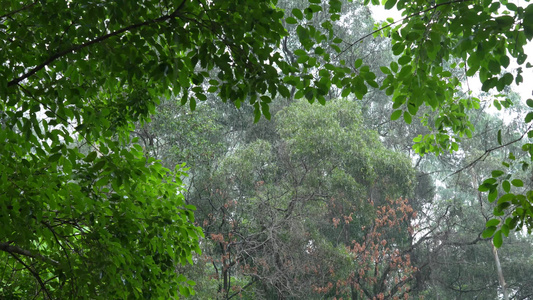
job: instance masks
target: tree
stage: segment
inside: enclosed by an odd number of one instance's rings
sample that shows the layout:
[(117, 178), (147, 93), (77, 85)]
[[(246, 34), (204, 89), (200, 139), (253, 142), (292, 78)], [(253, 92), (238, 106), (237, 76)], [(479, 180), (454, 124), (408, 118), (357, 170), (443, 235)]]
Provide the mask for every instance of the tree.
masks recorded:
[[(90, 1), (5, 1), (0, 14), (0, 164), (3, 171), (0, 186), (2, 232), (0, 234), (2, 296), (13, 298), (31, 295), (44, 298), (126, 298), (127, 297), (166, 298), (180, 293), (190, 294), (192, 282), (176, 273), (176, 264), (191, 262), (193, 251), (199, 252), (200, 229), (194, 226), (193, 207), (183, 201), (182, 179), (185, 175), (180, 165), (173, 171), (143, 154), (143, 150), (129, 134), (135, 122), (147, 122), (161, 96), (178, 95), (195, 109), (196, 100), (205, 100), (203, 83), (208, 81), (224, 101), (231, 99), (237, 106), (250, 96), (257, 115), (264, 104), (270, 99), (266, 94), (287, 93), (275, 65), (287, 72), (291, 67), (272, 48), (279, 44), (285, 31), (280, 21), (284, 13), (272, 6), (270, 1), (109, 1), (96, 4)], [(266, 104), (261, 109), (266, 116), (269, 113)], [(210, 76), (207, 71), (216, 69), (216, 76)]]
[[(372, 198), (376, 205), (387, 204), (386, 196), (410, 195), (413, 187), (414, 173), (407, 158), (384, 148), (373, 131), (365, 129), (358, 103), (346, 100), (333, 100), (325, 107), (308, 105), (305, 101), (297, 101), (273, 114), (272, 121), (263, 123), (272, 127), (274, 133), (267, 136), (240, 134), (236, 136), (247, 136), (213, 162), (211, 170), (202, 175), (202, 180), (196, 181), (187, 199), (198, 208), (196, 218), (204, 229), (207, 239), (203, 246), (204, 253), (199, 259), (210, 264), (205, 267), (197, 281), (209, 290), (202, 298), (215, 297), (225, 299), (239, 296), (256, 299), (274, 297), (298, 298), (305, 297), (322, 298), (321, 289), (325, 283), (335, 283), (353, 270), (349, 253), (346, 249), (355, 240), (364, 244), (365, 233), (360, 230), (362, 226), (370, 227), (377, 209), (366, 199)], [(387, 236), (392, 239), (402, 237), (407, 222), (395, 227), (396, 236)]]
[[(411, 283), (417, 268), (412, 265), (409, 253), (414, 230), (409, 224), (416, 218), (416, 214), (406, 199), (399, 198), (394, 200), (387, 199), (384, 204), (375, 207), (375, 219), (368, 224), (360, 227), (360, 231), (364, 233), (364, 238), (356, 239), (345, 245), (351, 259), (350, 269), (346, 274), (342, 274), (335, 283), (326, 282), (321, 286), (314, 288), (320, 293), (328, 293), (340, 298), (357, 299), (393, 299), (408, 298), (411, 291)], [(344, 218), (343, 223), (349, 224), (353, 219), (351, 214), (348, 218)], [(336, 228), (342, 220), (338, 220), (333, 222)], [(354, 218), (360, 217), (354, 214)]]
[[(283, 26), (284, 12), (275, 7), (275, 1), (141, 1), (72, 2), (56, 0), (23, 3), (16, 1), (5, 2), (0, 15), (0, 54), (3, 59), (0, 67), (1, 127), (0, 163), (4, 171), (0, 185), (2, 230), (0, 241), (3, 269), (13, 271), (13, 277), (2, 276), (2, 282), (10, 282), (1, 292), (9, 297), (29, 294), (47, 298), (108, 297), (165, 297), (178, 293), (189, 294), (191, 282), (175, 273), (176, 264), (192, 262), (192, 253), (199, 250), (200, 229), (194, 226), (193, 207), (185, 203), (181, 183), (185, 175), (180, 166), (173, 171), (145, 156), (144, 151), (129, 134), (136, 122), (147, 122), (161, 97), (177, 96), (192, 109), (211, 92), (225, 102), (229, 100), (238, 107), (249, 102), (257, 119), (270, 116), (269, 104), (276, 95), (289, 96), (293, 86), (296, 96), (324, 103), (332, 82), (340, 84), (348, 71), (345, 67), (329, 65), (321, 72), (322, 80), (313, 80), (317, 59), (302, 56), (296, 61), (287, 61), (278, 50), (287, 32)], [(332, 29), (325, 25), (328, 35), (304, 24), (295, 29), (304, 48), (315, 51), (321, 63), (329, 61), (329, 54), (313, 46), (315, 41), (321, 43), (336, 42)], [(376, 87), (373, 75), (367, 70), (357, 77), (357, 86), (363, 88), (365, 80)], [(328, 10), (332, 21), (339, 20), (340, 1), (331, 1)], [(304, 10), (306, 20), (325, 8), (312, 3)], [(304, 13), (294, 10), (301, 21)]]
[[(180, 183), (185, 174), (179, 167), (172, 172), (146, 156), (129, 134), (136, 122), (147, 122), (160, 97), (177, 96), (192, 109), (210, 93), (239, 107), (249, 102), (257, 122), (262, 115), (270, 119), (270, 102), (278, 95), (325, 103), (331, 91), (363, 98), (370, 87), (379, 88), (374, 71), (359, 58), (340, 56), (366, 37), (344, 42), (334, 34), (333, 23), (340, 23), (341, 1), (331, 0), (326, 3), (310, 0), (308, 5), (288, 11), (277, 9), (275, 1), (117, 1), (92, 2), (51, 0), (35, 2), (6, 1), (0, 16), (0, 53), (3, 62), (0, 66), (0, 162), (3, 172), (0, 182), (2, 232), (0, 236), (0, 246), (3, 266), (15, 271), (3, 293), (11, 297), (29, 294), (49, 298), (84, 297), (166, 297), (177, 293), (190, 294), (189, 282), (175, 272), (176, 263), (192, 262), (192, 253), (199, 250), (198, 240), (202, 234), (194, 225), (193, 208), (185, 203)], [(461, 61), (449, 68), (466, 68), (466, 75), (479, 74), (485, 91), (494, 88), (501, 91), (512, 82), (521, 83), (520, 67), (515, 75), (501, 70), (510, 64), (509, 54), (521, 65), (527, 65), (523, 46), (533, 35), (533, 4), (524, 8), (504, 2), (474, 2), (463, 0), (424, 4), (390, 0), (385, 6), (405, 9), (406, 18), (401, 25), (380, 29), (393, 39), (393, 53), (401, 58), (380, 70), (387, 75), (380, 87), (394, 97), (392, 120), (401, 117), (409, 124), (424, 103), (437, 113), (436, 118), (423, 118), (431, 133), (417, 139), (416, 150), (421, 153), (457, 150), (460, 137), (471, 135), (472, 128), (465, 111), (479, 106), (476, 98), (454, 98), (459, 81), (440, 64), (453, 58)], [(511, 207), (512, 215), (499, 224), (491, 219), (485, 235), (494, 234), (497, 247), (510, 229), (532, 228), (531, 192), (521, 179), (513, 177), (513, 169), (506, 173), (497, 169), (479, 188), (489, 193), (489, 201), (498, 198), (497, 216)], [(293, 24), (301, 49), (293, 50), (294, 60), (282, 52), (282, 40), (288, 34), (283, 24)], [(327, 19), (319, 25), (308, 22), (316, 14), (326, 13)], [(533, 148), (529, 143), (522, 148), (531, 160)], [(495, 106), (508, 106), (509, 100), (494, 101)], [(533, 119), (530, 111), (524, 119), (527, 124)], [(531, 161), (517, 163), (526, 170)], [(498, 12), (503, 3), (508, 11)]]
[[(409, 123), (422, 105), (430, 106), (438, 115), (432, 118), (422, 117), (423, 122), (429, 127), (430, 133), (416, 138), (415, 150), (422, 155), (430, 152), (441, 153), (458, 149), (458, 143), (464, 136), (471, 137), (473, 128), (466, 111), (480, 107), (478, 98), (470, 96), (461, 97), (461, 83), (453, 73), (461, 72), (467, 76), (479, 75), (483, 92), (495, 89), (500, 92), (513, 83), (519, 84), (523, 82), (522, 71), (524, 66), (531, 67), (523, 46), (533, 38), (533, 5), (521, 7), (506, 1), (469, 1), (463, 0), (420, 3), (416, 2), (389, 0), (384, 4), (387, 9), (394, 7), (403, 12), (403, 19), (384, 26), (375, 31), (391, 36), (393, 53), (399, 57), (398, 63), (394, 62), (381, 70), (388, 75), (381, 87), (393, 96), (393, 111), (391, 118), (396, 119), (403, 115), (404, 120)], [(513, 213), (499, 225), (496, 220), (487, 222), (489, 230), (484, 234), (489, 237), (493, 235), (496, 248), (502, 245), (502, 235), (507, 236), (512, 229), (533, 228), (533, 212), (531, 208), (533, 192), (523, 188), (524, 184), (521, 179), (513, 178), (512, 168), (507, 171), (495, 170), (492, 177), (484, 181), (479, 187), (480, 191), (489, 191), (489, 202), (498, 201), (498, 207), (494, 211), (495, 216), (502, 216), (507, 208)], [(517, 163), (527, 170), (533, 157), (531, 147), (528, 142), (523, 147), (529, 158), (522, 162)], [(508, 107), (512, 102), (507, 97), (494, 99), (494, 107)], [(510, 66), (512, 59), (518, 66), (514, 73), (505, 69)], [(529, 112), (523, 120), (527, 125), (533, 118), (533, 112)], [(504, 168), (509, 168), (514, 159), (512, 155), (509, 162), (503, 162)], [(529, 126), (521, 137), (533, 135)], [(527, 100), (528, 107), (533, 107), (533, 100)], [(443, 62), (450, 62), (449, 67), (444, 68)], [(497, 140), (503, 147), (501, 138)]]
[[(410, 252), (411, 263), (419, 269), (414, 273), (415, 279), (411, 284), (410, 297), (422, 296), (426, 299), (479, 298), (493, 298), (503, 294), (500, 286), (491, 241), (481, 236), (486, 221), (491, 220), (491, 213), (496, 205), (484, 202), (483, 195), (477, 189), (484, 175), (500, 165), (499, 161), (511, 152), (519, 151), (521, 144), (516, 143), (503, 148), (493, 149), (500, 146), (494, 137), (501, 131), (501, 140), (506, 141), (515, 140), (524, 130), (517, 125), (524, 122), (519, 117), (512, 122), (500, 120), (493, 112), (487, 111), (489, 103), (483, 102), (484, 109), (469, 112), (475, 130), (472, 139), (462, 140), (459, 144), (461, 151), (457, 153), (445, 153), (438, 156), (428, 155), (421, 157), (414, 157), (421, 178), (439, 182), (433, 196), (409, 199), (418, 212), (417, 218), (412, 224), (416, 229), (412, 248)], [(511, 233), (504, 248), (498, 251), (499, 260), (510, 298), (526, 297), (530, 292), (531, 279), (520, 274), (528, 273), (529, 266), (520, 263), (528, 260), (528, 256), (531, 251), (531, 238), (524, 237), (522, 232)], [(386, 137), (387, 144), (398, 150), (410, 142), (394, 132), (389, 132)], [(521, 111), (520, 102), (515, 102), (515, 106), (509, 108), (510, 113)], [(429, 190), (426, 182), (418, 194), (423, 195)], [(492, 154), (482, 160), (477, 159), (488, 150)], [(415, 119), (407, 132), (411, 133), (415, 122)], [(480, 100), (489, 96), (481, 94)], [(514, 176), (523, 176), (520, 171)]]

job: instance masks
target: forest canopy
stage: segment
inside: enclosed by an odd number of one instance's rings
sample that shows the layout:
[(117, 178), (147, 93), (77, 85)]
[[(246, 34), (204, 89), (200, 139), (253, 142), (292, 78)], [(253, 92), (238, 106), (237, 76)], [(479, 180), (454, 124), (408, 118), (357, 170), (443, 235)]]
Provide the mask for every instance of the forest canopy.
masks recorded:
[[(508, 1), (384, 1), (385, 9), (398, 8), (404, 18), (375, 25), (367, 5), (379, 5), (379, 1), (261, 0), (68, 1), (60, 0), (32, 1), (5, 0), (0, 9), (0, 165), (0, 297), (58, 299), (175, 298), (194, 294), (196, 284), (226, 300), (253, 288), (248, 296), (350, 295), (353, 299), (430, 293), (439, 288), (458, 292), (453, 284), (432, 286), (420, 277), (431, 269), (414, 266), (436, 253), (455, 254), (447, 245), (471, 245), (492, 238), (495, 255), (506, 237), (515, 244), (529, 243), (512, 231), (533, 230), (533, 193), (531, 186), (533, 99), (517, 99), (510, 93), (513, 84), (521, 84), (523, 69), (533, 67), (523, 47), (533, 39), (533, 3), (523, 7)], [(456, 171), (470, 176), (471, 182), (454, 190), (487, 200), (477, 214), (467, 209), (473, 205), (430, 201), (431, 180), (417, 173), (423, 156), (454, 162), (453, 152), (470, 160)], [(496, 121), (482, 110), (488, 101), (497, 110), (515, 109), (520, 120), (493, 133), (483, 147), (470, 140)], [(439, 208), (425, 215), (429, 225), (416, 237), (415, 227), (425, 222), (417, 214), (434, 204)], [(450, 269), (432, 270), (435, 281), (454, 282)], [(452, 218), (467, 217), (483, 226), (457, 228)], [(480, 80), (482, 97), (470, 90), (467, 80)], [(391, 140), (394, 134), (406, 134), (414, 144)], [(487, 294), (496, 297), (498, 283), (507, 294), (505, 281), (499, 280)], [(531, 292), (517, 278), (514, 294)], [(443, 245), (426, 252), (418, 249), (431, 244)], [(308, 269), (294, 270), (295, 262), (302, 262)], [(250, 129), (241, 124), (256, 122)], [(481, 284), (472, 278), (472, 287)]]

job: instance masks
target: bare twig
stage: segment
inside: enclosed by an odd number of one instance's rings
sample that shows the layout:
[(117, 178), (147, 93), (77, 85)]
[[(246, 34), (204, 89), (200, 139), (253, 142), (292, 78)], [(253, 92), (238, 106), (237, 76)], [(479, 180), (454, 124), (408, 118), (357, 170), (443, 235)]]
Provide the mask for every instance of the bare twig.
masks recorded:
[(527, 129), (520, 137), (505, 144), (500, 145), (486, 150), (483, 154), (467, 165), (454, 172), (446, 177), (447, 178), (448, 178), (457, 174), (465, 170), (466, 169), (470, 168), (475, 165), (475, 164), (481, 160), (485, 159), (490, 153), (501, 148), (508, 146), (517, 142), (521, 141), (524, 137), (529, 131), (532, 127), (533, 125), (530, 125)]

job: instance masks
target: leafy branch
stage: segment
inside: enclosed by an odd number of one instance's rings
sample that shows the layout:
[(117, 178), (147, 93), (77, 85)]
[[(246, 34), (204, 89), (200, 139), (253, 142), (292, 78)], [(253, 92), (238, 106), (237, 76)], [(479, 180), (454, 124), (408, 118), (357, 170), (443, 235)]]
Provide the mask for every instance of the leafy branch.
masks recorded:
[(9, 243), (5, 242), (0, 242), (0, 250), (4, 251), (11, 254), (18, 254), (29, 257), (41, 260), (41, 261), (49, 263), (58, 266), (59, 262), (54, 260), (50, 258), (33, 252), (19, 247), (18, 246), (14, 246)]
[(57, 53), (49, 57), (49, 58), (26, 73), (8, 82), (8, 87), (16, 85), (23, 80), (28, 78), (58, 59), (62, 57), (71, 53), (75, 52), (106, 40), (112, 37), (117, 36), (123, 33), (128, 32), (141, 27), (154, 24), (163, 22), (171, 19), (177, 16), (179, 12), (183, 7), (186, 1), (187, 0), (183, 0), (176, 10), (169, 14), (160, 17), (155, 19), (150, 20), (140, 23), (130, 25), (121, 29), (99, 37), (82, 44), (75, 45), (72, 47), (63, 51)]
[(7, 18), (22, 11), (30, 8), (37, 4), (36, 0), (35, 2), (26, 5), (19, 9), (9, 12), (6, 13), (0, 16), (0, 20), (1, 19)]
[[(41, 288), (45, 293), (48, 299), (53, 299), (50, 294), (50, 293), (46, 287), (40, 276), (32, 267), (28, 265), (15, 254), (10, 252), (11, 255), (28, 270), (30, 271), (30, 272), (35, 278), (38, 282), (41, 287)], [(0, 244), (4, 244), (2, 243), (0, 243)]]
[(453, 1), (446, 2), (444, 3), (440, 3), (421, 11), (417, 12), (414, 13), (399, 20), (379, 28), (367, 34), (353, 42), (348, 44), (348, 46), (343, 50), (336, 55), (336, 59), (337, 58), (342, 54), (355, 45), (360, 42), (367, 38), (392, 26), (403, 21), (435, 9), (441, 6), (450, 5), (452, 4), (466, 2), (472, 0), (455, 0)]
[(522, 140), (532, 127), (533, 125), (530, 125), (524, 133), (518, 138), (507, 143), (485, 150), (485, 152), (467, 165), (457, 170), (451, 174), (446, 177), (447, 178), (448, 178), (457, 174), (465, 170), (470, 168), (475, 165), (475, 164), (481, 160), (483, 160), (492, 152), (499, 149), (506, 147)]

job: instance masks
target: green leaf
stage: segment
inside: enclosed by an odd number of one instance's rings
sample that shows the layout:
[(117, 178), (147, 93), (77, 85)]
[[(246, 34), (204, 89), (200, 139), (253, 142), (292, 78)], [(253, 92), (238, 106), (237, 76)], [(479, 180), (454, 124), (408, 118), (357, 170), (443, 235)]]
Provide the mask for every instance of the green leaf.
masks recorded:
[(263, 102), (261, 104), (261, 109), (262, 113), (268, 121), (269, 120), (271, 119), (271, 115), (269, 109), (269, 105), (267, 103)]
[(497, 229), (495, 226), (491, 226), (487, 228), (483, 231), (482, 236), (483, 238), (487, 238), (492, 237), (494, 233)]
[(491, 172), (493, 178), (496, 178), (504, 174), (504, 172), (500, 170), (493, 170), (492, 173)]
[(296, 30), (297, 34), (297, 35), (301, 43), (305, 45), (306, 44), (308, 43), (310, 39), (309, 35), (309, 31), (300, 25), (299, 24)]
[(384, 8), (388, 10), (389, 10), (395, 6), (397, 1), (398, 0), (387, 0), (385, 3)]
[(509, 9), (511, 11), (517, 11), (518, 7), (517, 8), (516, 4), (512, 3), (507, 3), (506, 5), (507, 9)]
[(404, 120), (407, 124), (411, 124), (412, 120), (412, 118), (408, 111), (404, 111), (403, 116)]
[(322, 11), (322, 7), (320, 5), (316, 5), (312, 4), (313, 5), (310, 5), (307, 9), (311, 11), (312, 13), (316, 13), (317, 12)]
[(414, 116), (416, 115), (418, 111), (418, 107), (414, 104), (413, 103), (409, 103), (407, 106), (409, 113)]
[(292, 13), (297, 19), (302, 20), (303, 18), (303, 14), (300, 9), (295, 8), (293, 10), (292, 8)]
[(289, 24), (296, 24), (299, 22), (293, 17), (288, 17), (284, 20)]
[(493, 105), (494, 103), (494, 105), (497, 110), (501, 110), (501, 105), (499, 101), (498, 100), (494, 100)]
[[(197, 99), (201, 101), (205, 101), (207, 100), (207, 96), (205, 94), (201, 93), (196, 93), (196, 95)], [(195, 109), (190, 109), (193, 110)]]
[(524, 29), (524, 34), (527, 40), (529, 40), (533, 39), (533, 4), (529, 4), (524, 11), (522, 25)]
[(396, 73), (398, 70), (398, 65), (397, 63), (393, 61), (393, 62), (390, 63), (390, 68), (392, 71), (392, 72)]
[(497, 226), (500, 222), (500, 220), (498, 219), (492, 219), (486, 222), (486, 227), (493, 227)]
[(492, 73), (497, 74), (500, 72), (500, 65), (497, 61), (493, 60), (490, 60), (488, 65), (489, 69)]
[(524, 185), (522, 180), (518, 179), (515, 179), (511, 181), (511, 184), (516, 187), (523, 187), (523, 185)]
[(498, 181), (494, 178), (489, 178), (485, 180), (484, 180), (482, 184), (486, 184), (491, 185), (495, 184)]
[(305, 63), (309, 58), (309, 56), (307, 55), (303, 55), (299, 57), (298, 56), (297, 62), (300, 63)]
[(492, 203), (493, 202), (496, 200), (498, 193), (497, 194), (497, 189), (495, 188), (493, 189), (491, 189), (488, 196), (488, 201)]
[(502, 225), (501, 230), (503, 234), (507, 237), (509, 236), (509, 233), (510, 229), (508, 225), (507, 224), (503, 224), (505, 225)]
[(384, 66), (381, 66), (380, 69), (384, 74), (391, 74), (391, 73), (390, 69)]
[(358, 69), (362, 64), (363, 60), (362, 62), (362, 59), (357, 59), (354, 64), (354, 68)]
[(411, 61), (411, 57), (409, 56), (403, 55), (405, 56), (400, 57), (398, 60), (398, 64), (401, 65), (405, 65), (409, 63)]
[(402, 110), (398, 110), (394, 111), (391, 115), (391, 120), (393, 120), (393, 121), (398, 119), (402, 114)]
[(524, 120), (527, 123), (531, 122), (533, 119), (533, 112), (529, 112), (526, 116)]
[(509, 193), (511, 188), (510, 182), (507, 180), (506, 180), (502, 182), (502, 186), (503, 190), (507, 193)]
[(500, 248), (502, 245), (503, 240), (502, 238), (502, 234), (501, 230), (497, 230), (499, 231), (495, 232), (493, 239), (493, 243), (496, 248)]
[(302, 49), (296, 49), (294, 52), (294, 53), (296, 56), (300, 56), (307, 55), (308, 53), (308, 52)]
[(508, 56), (506, 55), (505, 55), (500, 58), (500, 64), (505, 68), (507, 68), (509, 65), (510, 64), (510, 60)]
[(506, 220), (506, 224), (508, 223), (509, 228), (511, 229), (515, 229), (518, 223), (519, 219), (519, 218), (520, 217), (516, 216), (512, 218), (507, 218)]
[(94, 160), (97, 156), (97, 152), (95, 151), (91, 152), (84, 158), (85, 163), (86, 162), (90, 162), (94, 161)]
[[(391, 49), (393, 52), (393, 54), (398, 56), (399, 55), (404, 51), (405, 47), (406, 46), (402, 43), (398, 42), (393, 45)], [(395, 70), (394, 72), (396, 72)]]
[(61, 153), (56, 153), (52, 155), (51, 155), (48, 160), (51, 163), (58, 161), (59, 159), (62, 155)]
[(478, 187), (478, 191), (482, 192), (486, 192), (490, 190), (491, 187), (492, 186), (483, 184)]
[(350, 88), (346, 88), (342, 90), (341, 97), (345, 98), (346, 97), (351, 93), (351, 89)]
[(498, 130), (497, 136), (497, 140), (499, 145), (502, 145), (501, 128), (500, 130)]
[(259, 106), (255, 106), (257, 107), (254, 110), (254, 120), (253, 122), (255, 123), (259, 122), (259, 121), (261, 117), (261, 111), (259, 110)]

